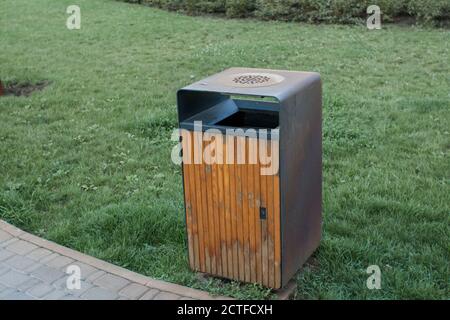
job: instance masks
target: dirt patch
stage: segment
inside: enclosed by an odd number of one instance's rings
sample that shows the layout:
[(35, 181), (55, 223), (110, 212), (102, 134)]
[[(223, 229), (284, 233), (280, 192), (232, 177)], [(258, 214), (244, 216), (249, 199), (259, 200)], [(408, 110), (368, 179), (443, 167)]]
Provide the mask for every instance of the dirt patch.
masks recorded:
[(6, 96), (10, 95), (19, 96), (28, 96), (35, 91), (42, 91), (45, 87), (49, 85), (49, 81), (44, 80), (36, 83), (23, 82), (25, 83), (15, 82), (4, 83), (0, 82), (0, 96)]

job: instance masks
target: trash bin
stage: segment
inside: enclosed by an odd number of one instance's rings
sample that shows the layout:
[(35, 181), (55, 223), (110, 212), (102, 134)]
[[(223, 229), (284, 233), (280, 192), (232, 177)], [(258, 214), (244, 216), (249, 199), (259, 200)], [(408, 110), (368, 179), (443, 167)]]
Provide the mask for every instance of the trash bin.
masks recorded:
[(321, 238), (322, 200), (322, 106), (320, 74), (315, 73), (243, 68), (231, 68), (179, 90), (177, 95), (183, 164), (183, 177), (187, 238), (190, 267), (195, 271), (249, 283), (259, 283), (269, 288), (278, 289), (285, 286), (318, 246)]

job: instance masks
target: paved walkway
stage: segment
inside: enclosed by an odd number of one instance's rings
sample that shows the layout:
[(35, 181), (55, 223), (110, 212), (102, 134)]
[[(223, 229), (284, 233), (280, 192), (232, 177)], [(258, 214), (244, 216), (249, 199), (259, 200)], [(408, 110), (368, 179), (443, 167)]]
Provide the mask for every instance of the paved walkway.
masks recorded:
[[(51, 300), (83, 299), (88, 300), (160, 300), (225, 299), (225, 297), (213, 297), (205, 292), (153, 279), (130, 271), (32, 235), (14, 227), (0, 220), (0, 300), (38, 299)], [(68, 279), (70, 284), (77, 284), (71, 280), (74, 274), (66, 273), (69, 267), (81, 272), (81, 288), (70, 290), (67, 285)]]

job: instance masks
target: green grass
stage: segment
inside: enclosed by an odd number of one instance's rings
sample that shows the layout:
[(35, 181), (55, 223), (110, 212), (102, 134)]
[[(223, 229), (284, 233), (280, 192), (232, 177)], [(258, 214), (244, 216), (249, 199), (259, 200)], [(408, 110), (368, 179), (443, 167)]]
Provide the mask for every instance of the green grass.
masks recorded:
[[(186, 253), (180, 168), (170, 163), (171, 131), (176, 125), (176, 89), (231, 66), (242, 66), (317, 71), (322, 74), (324, 85), (324, 238), (313, 263), (298, 275), (298, 298), (365, 299), (449, 299), (450, 205), (450, 34), (448, 30), (390, 26), (378, 31), (369, 31), (363, 26), (331, 26), (189, 17), (144, 7), (106, 0), (78, 0), (82, 16), (82, 30), (67, 31), (65, 9), (73, 0), (3, 0), (0, 4), (0, 78), (4, 81), (51, 81), (49, 87), (28, 97), (0, 97), (0, 218), (43, 237), (149, 276), (240, 298), (261, 298), (270, 296), (268, 291), (256, 286), (210, 280), (203, 283), (189, 270)], [(378, 264), (382, 271), (382, 290), (371, 291), (366, 288), (366, 267)]]

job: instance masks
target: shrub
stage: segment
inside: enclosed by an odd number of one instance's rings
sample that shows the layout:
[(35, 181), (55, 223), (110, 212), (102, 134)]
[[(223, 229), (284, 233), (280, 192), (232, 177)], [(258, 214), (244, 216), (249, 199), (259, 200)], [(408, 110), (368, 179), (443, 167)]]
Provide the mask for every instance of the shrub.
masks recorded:
[(227, 17), (234, 18), (243, 18), (251, 16), (255, 10), (255, 1), (253, 0), (227, 0), (226, 3), (226, 13)]
[(450, 17), (450, 0), (410, 0), (407, 7), (409, 14), (414, 16), (420, 21), (430, 24), (441, 25), (448, 24)]
[(334, 23), (355, 23), (363, 21), (367, 16), (366, 10), (368, 6), (374, 4), (380, 6), (384, 21), (392, 21), (399, 17), (409, 16), (420, 23), (438, 25), (448, 25), (450, 18), (450, 0), (199, 0), (121, 0), (132, 3), (140, 3), (174, 11), (181, 11), (191, 14), (224, 14), (231, 18), (238, 18), (255, 17), (266, 20), (301, 21), (317, 23), (321, 22)]

